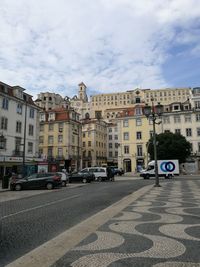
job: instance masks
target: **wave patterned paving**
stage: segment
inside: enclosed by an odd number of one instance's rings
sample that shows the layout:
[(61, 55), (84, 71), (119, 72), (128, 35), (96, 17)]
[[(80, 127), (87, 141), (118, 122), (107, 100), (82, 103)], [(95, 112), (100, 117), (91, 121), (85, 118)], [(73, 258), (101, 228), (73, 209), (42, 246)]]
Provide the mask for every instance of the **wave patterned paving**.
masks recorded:
[(200, 245), (200, 181), (175, 181), (163, 184), (162, 188), (152, 188), (149, 193), (127, 207), (111, 220), (99, 228), (97, 232), (88, 237), (67, 254), (71, 260), (69, 267), (104, 267), (135, 266), (174, 267), (200, 267), (200, 257), (199, 253)]

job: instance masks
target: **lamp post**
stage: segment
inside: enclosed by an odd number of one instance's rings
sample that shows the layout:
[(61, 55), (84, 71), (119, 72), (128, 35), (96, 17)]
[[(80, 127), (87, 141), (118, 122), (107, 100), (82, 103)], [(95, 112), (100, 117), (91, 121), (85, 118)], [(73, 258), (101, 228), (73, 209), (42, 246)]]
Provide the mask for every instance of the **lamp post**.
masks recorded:
[(146, 119), (151, 119), (153, 123), (153, 143), (154, 151), (155, 169), (155, 187), (160, 187), (159, 180), (158, 170), (157, 157), (156, 137), (156, 130), (155, 126), (156, 124), (160, 124), (162, 122), (156, 122), (157, 119), (160, 118), (163, 112), (163, 106), (159, 103), (156, 105), (154, 105), (154, 100), (152, 97), (151, 102), (152, 100), (152, 104), (150, 107), (147, 103), (146, 106), (144, 108), (144, 115), (148, 118)]

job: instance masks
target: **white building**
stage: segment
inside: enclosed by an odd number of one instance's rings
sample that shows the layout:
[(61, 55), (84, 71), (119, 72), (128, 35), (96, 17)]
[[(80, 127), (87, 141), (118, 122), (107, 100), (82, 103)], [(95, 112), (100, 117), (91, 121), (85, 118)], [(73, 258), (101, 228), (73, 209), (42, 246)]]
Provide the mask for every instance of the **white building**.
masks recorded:
[(35, 168), (35, 160), (38, 155), (38, 111), (39, 109), (34, 103), (31, 95), (25, 93), (25, 89), (19, 86), (10, 86), (4, 83), (0, 82), (0, 150), (0, 177), (8, 172), (22, 172), (23, 165), (26, 165), (27, 172), (31, 171), (31, 168)]

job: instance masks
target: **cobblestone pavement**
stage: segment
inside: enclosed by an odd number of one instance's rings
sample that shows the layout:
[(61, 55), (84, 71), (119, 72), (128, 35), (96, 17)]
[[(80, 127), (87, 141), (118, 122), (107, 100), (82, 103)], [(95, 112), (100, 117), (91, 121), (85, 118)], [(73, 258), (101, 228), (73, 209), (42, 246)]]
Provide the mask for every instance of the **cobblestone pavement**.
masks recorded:
[(91, 234), (79, 244), (67, 253), (52, 266), (55, 267), (65, 266), (80, 267), (117, 267), (121, 266), (146, 267), (152, 266), (157, 267), (200, 267), (200, 180), (188, 180), (184, 181), (175, 181), (172, 183), (163, 183), (161, 188), (157, 188), (153, 187), (150, 191), (128, 206), (117, 215), (103, 225), (95, 232)]

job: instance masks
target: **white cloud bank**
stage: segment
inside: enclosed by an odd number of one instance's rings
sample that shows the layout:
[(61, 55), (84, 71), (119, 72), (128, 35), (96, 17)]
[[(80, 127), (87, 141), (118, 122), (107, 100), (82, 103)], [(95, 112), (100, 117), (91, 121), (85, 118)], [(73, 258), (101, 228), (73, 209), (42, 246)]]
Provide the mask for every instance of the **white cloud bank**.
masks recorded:
[(27, 0), (1, 0), (0, 11), (0, 80), (12, 85), (19, 85), (28, 89), (29, 93), (35, 95), (42, 91), (52, 91), (71, 96), (75, 93), (78, 83), (82, 81), (93, 90), (108, 92), (132, 89), (136, 87), (147, 88), (155, 88), (171, 86), (170, 82), (164, 79), (162, 64), (168, 59), (170, 46), (175, 43), (179, 44), (189, 42), (193, 44), (192, 52), (199, 51), (199, 39), (192, 30), (200, 17), (200, 0), (194, 0), (110, 0)]

